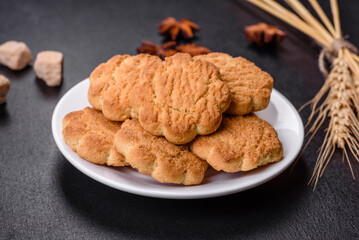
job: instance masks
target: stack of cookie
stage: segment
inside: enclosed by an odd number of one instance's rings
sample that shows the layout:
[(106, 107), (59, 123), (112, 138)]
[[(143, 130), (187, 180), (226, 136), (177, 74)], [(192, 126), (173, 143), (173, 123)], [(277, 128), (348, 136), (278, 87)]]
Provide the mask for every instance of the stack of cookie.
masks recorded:
[(88, 93), (89, 102), (93, 107), (70, 113), (63, 120), (63, 135), (66, 143), (83, 158), (93, 163), (119, 167), (129, 166), (164, 183), (174, 183), (188, 185), (200, 184), (204, 177), (208, 164), (216, 170), (230, 172), (247, 171), (269, 163), (278, 161), (282, 158), (283, 150), (276, 132), (269, 124), (252, 113), (266, 108), (269, 102), (273, 83), (271, 76), (246, 59), (239, 57), (235, 58), (223, 53), (213, 53), (192, 57), (188, 54), (179, 53), (162, 60), (156, 56), (141, 54), (136, 56), (118, 55), (97, 67), (90, 75), (90, 87)]

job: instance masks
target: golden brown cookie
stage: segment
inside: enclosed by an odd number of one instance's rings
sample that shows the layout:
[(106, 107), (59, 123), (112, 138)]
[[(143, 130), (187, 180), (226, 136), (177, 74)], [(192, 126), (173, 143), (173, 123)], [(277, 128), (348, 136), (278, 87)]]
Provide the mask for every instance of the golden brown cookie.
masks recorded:
[(115, 133), (120, 129), (122, 123), (112, 122), (104, 118), (103, 114), (91, 108), (88, 107), (82, 110), (73, 112), (66, 115), (63, 120), (63, 136), (66, 143), (71, 147), (73, 151), (77, 152), (79, 156), (90, 162), (97, 164), (105, 164), (111, 166), (123, 166), (128, 165), (125, 160), (124, 156), (115, 150), (113, 143)]
[(228, 172), (247, 171), (272, 162), (276, 162), (282, 159), (283, 153), (282, 145), (276, 132), (270, 124), (265, 121), (260, 119), (254, 114), (242, 116), (225, 116), (219, 129), (213, 134), (206, 136), (200, 136), (194, 140), (191, 146), (191, 151), (201, 158), (207, 161), (214, 169)]
[(174, 183), (188, 185), (196, 185), (201, 183), (204, 177), (208, 164), (200, 159), (194, 154), (189, 151), (187, 146), (178, 146), (167, 141), (165, 138), (152, 135), (142, 128), (138, 120), (134, 119), (132, 120), (127, 120), (123, 123), (121, 128), (116, 134), (114, 144), (117, 151), (124, 155), (130, 165), (141, 173), (151, 176), (160, 182), (165, 183)]
[(142, 127), (151, 133), (158, 136), (165, 136), (167, 140), (176, 144), (182, 144), (190, 142), (197, 134), (206, 135), (215, 131), (220, 125), (222, 118), (222, 113), (229, 107), (230, 101), (229, 91), (226, 85), (222, 82), (218, 68), (213, 64), (207, 61), (195, 60), (188, 54), (179, 53), (167, 58), (163, 63), (158, 57), (142, 54), (131, 57), (126, 55), (114, 57), (107, 62), (97, 67), (90, 76), (90, 87), (88, 95), (90, 103), (97, 109), (103, 112), (105, 117), (114, 121), (122, 121), (128, 118), (138, 118)]
[(196, 59), (206, 60), (215, 64), (219, 69), (223, 80), (227, 85), (231, 94), (232, 101), (230, 106), (226, 112), (233, 115), (244, 115), (253, 112), (265, 109), (269, 103), (271, 93), (273, 86), (273, 78), (268, 73), (263, 71), (253, 63), (245, 58), (239, 57), (234, 58), (228, 54), (222, 53), (211, 53), (206, 55), (201, 55), (193, 57)]

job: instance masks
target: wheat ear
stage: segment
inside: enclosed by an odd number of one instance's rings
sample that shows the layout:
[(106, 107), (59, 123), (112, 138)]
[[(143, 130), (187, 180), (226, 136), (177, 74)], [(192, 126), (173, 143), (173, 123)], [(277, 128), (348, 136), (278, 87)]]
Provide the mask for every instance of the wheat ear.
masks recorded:
[[(348, 149), (359, 162), (358, 154), (359, 150), (359, 126), (354, 109), (358, 108), (357, 96), (355, 87), (347, 62), (340, 57), (334, 60), (332, 68), (325, 84), (325, 89), (329, 90), (328, 95), (319, 108), (313, 108), (312, 111), (317, 110), (318, 114), (309, 131), (312, 135), (320, 128), (327, 116), (331, 119), (328, 126), (323, 144), (320, 149), (316, 164), (310, 182), (316, 186), (326, 167), (330, 161), (337, 147), (343, 150), (343, 160), (345, 159), (348, 163), (353, 177), (355, 177), (349, 160)], [(319, 94), (313, 99), (312, 106), (317, 106), (323, 97), (323, 95), (318, 96)], [(314, 116), (312, 114), (308, 121), (312, 121)]]

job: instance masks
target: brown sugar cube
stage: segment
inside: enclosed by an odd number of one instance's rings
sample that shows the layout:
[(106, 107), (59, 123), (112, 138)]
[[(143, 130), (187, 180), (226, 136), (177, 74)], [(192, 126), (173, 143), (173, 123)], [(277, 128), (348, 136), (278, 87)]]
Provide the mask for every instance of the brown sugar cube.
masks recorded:
[(5, 76), (1, 75), (0, 76), (0, 104), (2, 104), (6, 102), (6, 97), (8, 92), (10, 88), (10, 82)]
[(61, 52), (53, 51), (43, 51), (39, 53), (38, 52), (34, 65), (34, 69), (36, 73), (37, 77), (45, 81), (45, 83), (49, 86), (57, 86), (61, 84), (63, 68), (63, 55)]
[(8, 67), (13, 70), (20, 70), (22, 69), (28, 64), (32, 61), (32, 55), (30, 50), (25, 43), (21, 42), (13, 41), (8, 41), (0, 45), (0, 63)]

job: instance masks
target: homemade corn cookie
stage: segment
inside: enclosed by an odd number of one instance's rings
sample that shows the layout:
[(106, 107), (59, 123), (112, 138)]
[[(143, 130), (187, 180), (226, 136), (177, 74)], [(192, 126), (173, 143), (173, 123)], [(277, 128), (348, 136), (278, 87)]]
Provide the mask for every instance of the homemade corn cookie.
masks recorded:
[(204, 177), (208, 164), (189, 151), (187, 146), (179, 146), (169, 142), (163, 137), (155, 136), (143, 129), (137, 119), (133, 119), (131, 120), (127, 120), (122, 124), (121, 128), (116, 134), (114, 142), (117, 151), (125, 156), (126, 160), (132, 167), (137, 169), (141, 173), (151, 176), (160, 182), (165, 183), (172, 183), (188, 185), (196, 185), (201, 183)]
[(144, 93), (148, 92), (151, 84), (147, 79), (143, 77), (145, 68), (154, 65), (152, 72), (155, 68), (163, 62), (158, 57), (146, 54), (141, 54), (136, 56), (124, 55), (117, 55), (113, 57), (106, 62), (99, 65), (91, 74), (89, 78), (90, 82), (90, 85), (88, 93), (88, 100), (94, 109), (102, 111), (106, 118), (113, 121), (123, 121), (129, 118), (138, 118), (138, 114), (141, 103), (143, 100)]
[(72, 112), (66, 115), (63, 120), (63, 132), (64, 141), (81, 157), (90, 162), (97, 164), (113, 166), (123, 166), (128, 165), (125, 160), (124, 156), (115, 150), (113, 143), (115, 133), (120, 129), (122, 123), (112, 122), (104, 118), (103, 114), (91, 108), (88, 107), (83, 110)]
[(268, 106), (273, 85), (273, 79), (268, 73), (263, 71), (253, 63), (245, 58), (239, 57), (234, 58), (228, 54), (222, 53), (210, 53), (206, 55), (195, 56), (194, 59), (199, 59), (206, 60), (213, 63), (218, 67), (222, 77), (222, 79), (227, 85), (231, 94), (232, 102), (226, 112), (233, 115), (244, 115), (253, 112), (263, 110)]
[(197, 137), (192, 143), (190, 147), (192, 152), (209, 163), (213, 168), (219, 171), (221, 170), (228, 172), (248, 171), (263, 165), (281, 160), (283, 155), (283, 150), (282, 145), (274, 128), (267, 122), (259, 118), (252, 113), (244, 116), (225, 116), (219, 129), (214, 133), (210, 135)]
[(88, 95), (90, 103), (97, 109), (102, 111), (105, 117), (114, 121), (123, 121), (128, 118), (138, 118), (141, 125), (144, 129), (157, 136), (163, 136), (172, 143), (179, 144), (185, 144), (194, 139), (196, 135), (206, 135), (216, 131), (222, 121), (222, 114), (229, 107), (230, 97), (228, 87), (222, 82), (218, 67), (207, 61), (195, 60), (188, 54), (179, 53), (167, 58), (163, 62), (159, 57), (143, 54), (131, 57), (126, 55), (122, 56), (115, 56), (106, 63), (102, 64), (94, 70), (90, 77), (90, 87)]

